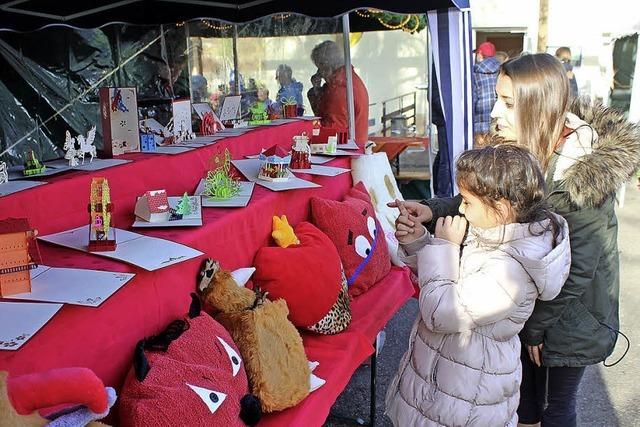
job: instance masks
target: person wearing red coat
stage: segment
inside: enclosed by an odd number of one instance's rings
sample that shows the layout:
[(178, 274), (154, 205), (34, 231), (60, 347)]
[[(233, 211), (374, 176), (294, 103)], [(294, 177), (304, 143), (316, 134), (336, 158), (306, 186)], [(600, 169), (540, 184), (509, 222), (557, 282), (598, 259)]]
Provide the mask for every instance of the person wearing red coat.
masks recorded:
[[(307, 93), (314, 114), (322, 118), (322, 126), (331, 127), (347, 130), (349, 126), (349, 118), (347, 98), (347, 91), (346, 68), (344, 61), (343, 53), (333, 41), (324, 41), (312, 49), (311, 58), (318, 70), (311, 78), (312, 87)], [(368, 135), (368, 113), (369, 99), (366, 87), (361, 79), (356, 73), (352, 66), (351, 71), (353, 82), (353, 87), (355, 118), (355, 142), (362, 146), (366, 143)], [(321, 83), (323, 78), (325, 82), (323, 86)]]

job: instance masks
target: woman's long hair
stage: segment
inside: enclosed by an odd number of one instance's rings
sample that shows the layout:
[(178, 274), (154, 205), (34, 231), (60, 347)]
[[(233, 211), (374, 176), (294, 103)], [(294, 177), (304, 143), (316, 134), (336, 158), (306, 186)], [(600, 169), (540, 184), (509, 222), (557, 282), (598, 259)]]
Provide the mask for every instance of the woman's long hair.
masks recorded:
[(564, 130), (568, 108), (570, 88), (568, 78), (562, 65), (554, 56), (544, 53), (521, 56), (507, 61), (501, 65), (501, 74), (510, 77), (513, 85), (516, 131), (518, 144), (524, 145), (536, 156), (545, 172), (549, 165), (549, 161)]

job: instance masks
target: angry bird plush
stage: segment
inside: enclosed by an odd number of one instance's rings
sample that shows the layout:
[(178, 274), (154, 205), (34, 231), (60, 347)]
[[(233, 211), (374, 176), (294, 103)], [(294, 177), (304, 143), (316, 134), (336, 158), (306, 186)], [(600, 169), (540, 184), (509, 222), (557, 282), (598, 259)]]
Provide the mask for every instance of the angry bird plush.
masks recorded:
[(121, 425), (140, 427), (166, 425), (210, 426), (217, 425), (228, 427), (256, 424), (260, 417), (259, 403), (255, 396), (248, 394), (248, 384), (243, 360), (229, 334), (221, 325), (208, 315), (200, 312), (200, 300), (194, 293), (188, 318), (174, 321), (160, 334), (140, 341), (135, 349), (134, 365), (127, 377), (121, 393), (119, 413)]
[(391, 267), (390, 257), (383, 230), (377, 218), (369, 196), (366, 189), (361, 182), (351, 189), (342, 202), (314, 197), (311, 201), (311, 210), (312, 222), (332, 240), (338, 250), (345, 272), (350, 295), (354, 297), (365, 292), (369, 288), (387, 275)]
[(282, 248), (286, 248), (289, 246), (299, 244), (300, 242), (295, 233), (293, 229), (289, 224), (286, 215), (282, 215), (282, 217), (273, 216), (273, 226), (272, 236), (276, 242), (278, 246)]
[(295, 327), (287, 318), (288, 311), (286, 302), (281, 299), (271, 302), (258, 288), (250, 290), (238, 284), (230, 272), (221, 269), (219, 263), (207, 258), (200, 274), (198, 289), (202, 296), (204, 302), (217, 311), (216, 320), (226, 327), (237, 344), (245, 364), (252, 392), (258, 397), (264, 412), (271, 412), (285, 409), (294, 406), (304, 399), (310, 391), (312, 383), (312, 374), (304, 349), (301, 337)]

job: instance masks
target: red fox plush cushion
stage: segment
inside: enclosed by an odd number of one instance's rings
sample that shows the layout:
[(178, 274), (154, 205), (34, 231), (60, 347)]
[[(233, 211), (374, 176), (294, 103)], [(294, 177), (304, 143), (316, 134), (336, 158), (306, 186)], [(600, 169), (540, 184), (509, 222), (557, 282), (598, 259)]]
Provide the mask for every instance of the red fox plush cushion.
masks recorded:
[(336, 247), (340, 256), (346, 275), (349, 294), (354, 297), (364, 292), (388, 274), (391, 266), (389, 253), (382, 228), (376, 217), (369, 195), (361, 182), (351, 189), (342, 202), (313, 197), (311, 201), (311, 214), (313, 223), (329, 237)]
[[(295, 326), (314, 330), (320, 333), (336, 333), (346, 328), (351, 318), (346, 294), (341, 298), (343, 274), (339, 254), (329, 238), (311, 223), (301, 222), (293, 230), (301, 243), (283, 248), (277, 246), (261, 248), (256, 255), (254, 262), (255, 272), (253, 276), (254, 285), (269, 293), (268, 298), (275, 300), (281, 298), (285, 300), (289, 309), (289, 318)], [(313, 327), (324, 318), (339, 300), (343, 302), (346, 298), (346, 312), (335, 312), (333, 327), (328, 330), (317, 330)], [(341, 323), (338, 328), (334, 322)]]

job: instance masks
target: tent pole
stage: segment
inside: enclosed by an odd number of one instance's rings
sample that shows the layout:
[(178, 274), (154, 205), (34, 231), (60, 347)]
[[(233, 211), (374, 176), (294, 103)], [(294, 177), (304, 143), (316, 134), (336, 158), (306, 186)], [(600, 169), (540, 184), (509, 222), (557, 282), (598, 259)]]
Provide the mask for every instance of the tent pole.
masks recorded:
[(345, 13), (342, 17), (343, 37), (345, 63), (347, 87), (347, 102), (349, 117), (349, 140), (355, 141), (355, 114), (353, 90), (353, 76), (351, 70), (352, 66), (351, 64), (350, 41), (349, 37), (350, 31), (349, 14)]
[(235, 95), (241, 95), (240, 90), (239, 72), (238, 67), (238, 58), (237, 45), (238, 33), (237, 24), (233, 24), (233, 53), (234, 69)]
[(432, 158), (434, 139), (432, 121), (432, 93), (433, 89), (432, 80), (432, 69), (433, 65), (432, 50), (432, 40), (429, 27), (427, 27), (426, 35), (427, 39), (427, 74), (428, 96), (428, 114), (427, 125), (428, 127), (427, 131), (429, 139), (429, 144), (427, 153), (428, 155), (428, 159), (430, 178), (429, 182), (430, 184), (430, 191), (431, 197), (435, 197), (434, 188), (434, 183), (433, 168), (434, 158)]

